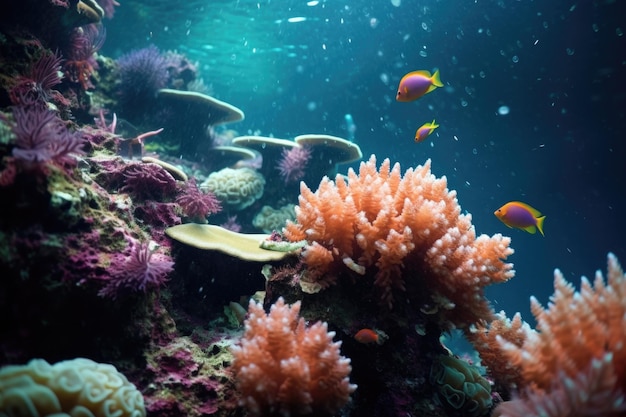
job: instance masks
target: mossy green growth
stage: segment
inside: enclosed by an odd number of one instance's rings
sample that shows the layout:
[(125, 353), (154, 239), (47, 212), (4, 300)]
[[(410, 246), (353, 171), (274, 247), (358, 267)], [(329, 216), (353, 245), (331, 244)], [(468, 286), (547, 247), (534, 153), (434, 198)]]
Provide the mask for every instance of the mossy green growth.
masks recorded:
[(438, 399), (445, 408), (460, 415), (474, 417), (486, 415), (492, 406), (491, 387), (490, 383), (482, 376), (477, 368), (462, 360), (449, 355), (439, 355), (432, 364), (430, 375), (430, 380), (435, 386)]

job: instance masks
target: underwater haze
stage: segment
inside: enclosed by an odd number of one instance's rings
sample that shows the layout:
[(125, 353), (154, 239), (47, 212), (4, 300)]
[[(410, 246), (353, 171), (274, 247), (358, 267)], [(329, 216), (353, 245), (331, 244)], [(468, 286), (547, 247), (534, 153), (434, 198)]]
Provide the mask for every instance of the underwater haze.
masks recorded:
[[(448, 177), (449, 188), (457, 190), (461, 207), (471, 213), (478, 233), (511, 235), (516, 277), (504, 286), (489, 289), (496, 310), (519, 311), (530, 321), (528, 299), (532, 293), (544, 302), (552, 291), (552, 272), (557, 267), (574, 283), (583, 275), (590, 276), (604, 262), (609, 251), (626, 260), (625, 142), (626, 76), (626, 29), (624, 1), (427, 1), (405, 0), (377, 1), (267, 1), (237, 0), (169, 2), (164, 0), (151, 2), (124, 1), (107, 25), (107, 40), (102, 53), (115, 56), (153, 44), (162, 49), (176, 49), (199, 63), (200, 74), (214, 96), (244, 109), (247, 119), (231, 127), (241, 134), (259, 133), (284, 138), (312, 132), (348, 137), (351, 130), (364, 155), (400, 162), (404, 170), (432, 158), (433, 173)], [(512, 199), (526, 202), (545, 214), (545, 236), (508, 228), (493, 215), (494, 210)], [(414, 102), (401, 103), (394, 100), (400, 77), (411, 71), (439, 69), (444, 87)], [(426, 141), (416, 144), (413, 138), (416, 128), (435, 119), (440, 126)], [(353, 125), (347, 126), (346, 114), (352, 115)]]

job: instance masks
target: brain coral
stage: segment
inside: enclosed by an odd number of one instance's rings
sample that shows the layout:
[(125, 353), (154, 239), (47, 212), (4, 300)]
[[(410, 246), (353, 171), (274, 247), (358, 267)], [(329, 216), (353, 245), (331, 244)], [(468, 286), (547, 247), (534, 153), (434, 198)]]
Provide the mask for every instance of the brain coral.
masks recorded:
[(276, 209), (275, 209), (267, 205), (263, 206), (260, 212), (255, 215), (252, 222), (255, 227), (262, 230), (265, 233), (271, 233), (274, 231), (281, 231), (285, 225), (287, 220), (295, 221), (295, 209), (293, 204), (288, 204)]
[(146, 417), (143, 397), (133, 384), (112, 365), (96, 363), (88, 359), (78, 358), (73, 360), (62, 361), (52, 365), (41, 359), (33, 359), (26, 365), (12, 365), (0, 369), (0, 415), (11, 417), (29, 416), (34, 417), (52, 416), (57, 417), (71, 416), (92, 417)]
[(202, 183), (200, 188), (209, 190), (225, 205), (234, 210), (241, 210), (251, 205), (264, 194), (265, 179), (261, 174), (250, 168), (241, 168), (237, 169), (226, 168), (210, 174), (208, 178)]

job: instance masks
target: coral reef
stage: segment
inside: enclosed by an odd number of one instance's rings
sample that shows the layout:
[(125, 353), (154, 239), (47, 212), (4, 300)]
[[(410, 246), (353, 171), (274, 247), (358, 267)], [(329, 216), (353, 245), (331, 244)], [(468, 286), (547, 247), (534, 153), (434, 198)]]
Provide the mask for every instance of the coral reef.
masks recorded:
[(334, 284), (342, 273), (350, 273), (357, 281), (368, 275), (379, 290), (381, 302), (391, 308), (399, 291), (410, 294), (419, 286), (430, 293), (429, 305), (422, 308), (439, 310), (439, 315), (459, 327), (464, 327), (482, 318), (491, 318), (492, 311), (482, 289), (487, 285), (506, 281), (513, 276), (512, 265), (502, 261), (514, 251), (509, 246), (510, 239), (498, 234), (491, 237), (483, 235), (477, 237), (469, 215), (462, 215), (454, 191), (447, 191), (445, 177), (439, 179), (430, 173), (430, 162), (409, 170), (402, 177), (398, 163), (391, 167), (389, 160), (385, 160), (378, 171), (373, 154), (368, 163), (361, 163), (358, 175), (350, 169), (346, 179), (338, 175), (334, 182), (324, 178), (315, 194), (302, 182), (299, 204), (296, 208), (296, 222), (288, 222), (284, 234), (291, 241), (308, 240), (302, 256), (307, 268), (301, 280), (306, 291), (315, 292)]
[(252, 415), (259, 416), (277, 413), (284, 415), (323, 415), (336, 412), (349, 401), (350, 395), (357, 387), (349, 383), (350, 360), (341, 356), (339, 350), (342, 342), (333, 342), (334, 332), (328, 332), (326, 323), (316, 323), (307, 328), (303, 318), (299, 318), (300, 303), (289, 306), (280, 298), (272, 307), (267, 315), (261, 305), (251, 300), (248, 311), (249, 316), (245, 323), (246, 329), (240, 346), (233, 347), (233, 369), (235, 373), (237, 386), (242, 395), (242, 402)]
[(215, 194), (220, 202), (232, 210), (241, 210), (251, 205), (263, 195), (265, 180), (263, 176), (254, 170), (249, 168), (241, 168), (237, 169), (225, 168), (219, 171), (211, 173), (205, 181), (200, 186), (201, 189), (205, 189)]
[(88, 359), (78, 358), (61, 362), (51, 365), (43, 359), (33, 359), (26, 365), (13, 365), (0, 369), (0, 412), (7, 417), (61, 415), (79, 415), (87, 417), (109, 417), (114, 415), (121, 417), (146, 417), (143, 397), (132, 383), (112, 365), (97, 363)]
[(568, 415), (583, 415), (599, 413), (603, 415), (616, 415), (626, 413), (626, 346), (624, 342), (626, 336), (626, 276), (614, 255), (608, 254), (608, 278), (606, 283), (602, 274), (597, 272), (593, 284), (583, 277), (579, 293), (563, 276), (559, 270), (555, 271), (554, 284), (555, 292), (547, 309), (542, 307), (535, 298), (531, 298), (531, 309), (537, 321), (537, 330), (527, 325), (520, 325), (520, 320), (516, 317), (510, 325), (503, 316), (489, 326), (483, 323), (470, 336), (488, 369), (495, 371), (493, 376), (498, 376), (502, 369), (498, 357), (503, 357), (510, 363), (509, 368), (519, 369), (519, 376), (512, 387), (521, 390), (521, 399), (500, 405), (496, 414), (513, 416), (522, 415), (533, 410), (551, 410), (547, 415), (556, 417)]

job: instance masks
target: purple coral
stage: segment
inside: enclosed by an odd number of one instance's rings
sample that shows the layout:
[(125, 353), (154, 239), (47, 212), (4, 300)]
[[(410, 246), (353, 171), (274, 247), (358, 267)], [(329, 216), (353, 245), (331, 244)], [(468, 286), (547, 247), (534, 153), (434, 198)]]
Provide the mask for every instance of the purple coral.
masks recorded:
[(76, 160), (71, 154), (83, 154), (84, 138), (80, 135), (69, 131), (58, 117), (47, 109), (36, 106), (21, 107), (16, 105), (12, 111), (15, 120), (15, 124), (12, 129), (16, 136), (15, 147), (12, 152), (16, 159), (28, 162), (37, 163), (54, 162), (62, 166), (75, 166)]
[(290, 183), (298, 181), (304, 177), (307, 164), (311, 156), (311, 150), (306, 147), (298, 147), (300, 146), (289, 149), (283, 149), (281, 159), (279, 160), (276, 168), (279, 172), (285, 183)]
[(160, 200), (175, 193), (176, 189), (176, 180), (162, 166), (152, 163), (143, 163), (139, 164), (131, 164), (126, 167), (123, 172), (125, 185), (119, 190), (123, 192), (127, 192), (137, 198), (149, 200)]
[(17, 82), (10, 91), (11, 100), (13, 104), (20, 105), (32, 105), (36, 103), (43, 103), (52, 99), (51, 89), (55, 86), (62, 82), (60, 74), (62, 59), (58, 53), (52, 54), (45, 53), (38, 60), (32, 63), (27, 73), (23, 76), (17, 77)]
[(168, 64), (166, 59), (156, 46), (152, 45), (145, 48), (133, 51), (120, 57), (117, 61), (119, 68), (119, 100), (125, 114), (132, 113), (136, 113), (140, 109), (145, 108), (145, 101), (153, 98), (158, 90), (165, 87), (168, 81)]
[(139, 291), (145, 291), (149, 288), (158, 288), (166, 282), (169, 274), (173, 269), (174, 261), (167, 255), (157, 253), (153, 251), (148, 243), (134, 243), (129, 256), (119, 255), (114, 258), (110, 267), (111, 275), (104, 286), (99, 292), (100, 296), (111, 298), (115, 298), (122, 292), (126, 290)]
[(207, 215), (218, 213), (222, 208), (220, 203), (216, 196), (211, 192), (202, 192), (197, 186), (195, 178), (190, 178), (185, 185), (181, 187), (181, 191), (176, 200), (176, 202), (181, 208), (184, 215), (193, 220), (206, 221)]

